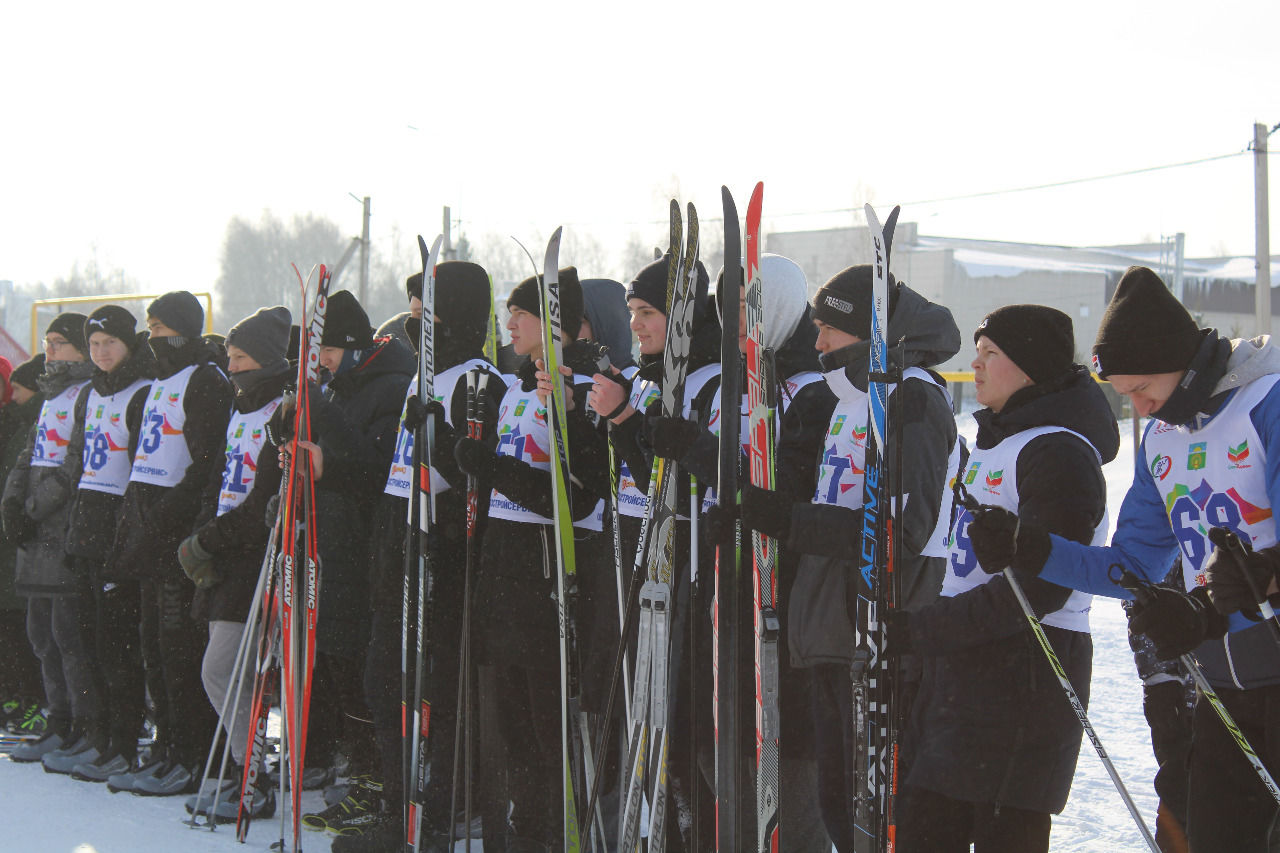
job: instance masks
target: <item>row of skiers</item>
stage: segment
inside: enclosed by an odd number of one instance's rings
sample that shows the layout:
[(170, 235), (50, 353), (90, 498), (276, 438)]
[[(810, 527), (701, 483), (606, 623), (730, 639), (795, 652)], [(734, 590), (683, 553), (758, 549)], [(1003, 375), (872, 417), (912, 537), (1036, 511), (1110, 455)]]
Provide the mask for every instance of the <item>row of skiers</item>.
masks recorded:
[[(1088, 369), (1076, 363), (1071, 317), (1045, 305), (1010, 305), (990, 313), (973, 333), (978, 435), (971, 449), (960, 444), (946, 383), (934, 368), (960, 353), (962, 337), (948, 310), (890, 278), (888, 332), (895, 376), (885, 450), (890, 495), (900, 496), (897, 609), (886, 617), (888, 652), (899, 662), (903, 731), (895, 807), (897, 850), (1047, 851), (1051, 818), (1065, 807), (1080, 745), (1080, 725), (1001, 570), (1011, 567), (1077, 693), (1087, 702), (1091, 666), (1090, 595), (1130, 598), (1116, 567), (1154, 585), (1181, 555), (1184, 589), (1157, 588), (1133, 608), (1132, 630), (1148, 636), (1166, 661), (1191, 651), (1265, 764), (1276, 767), (1275, 702), (1280, 660), (1243, 579), (1275, 592), (1272, 443), (1280, 359), (1267, 340), (1230, 341), (1198, 325), (1151, 270), (1133, 267), (1120, 280), (1093, 347), (1093, 368), (1150, 420), (1124, 504), (1108, 509), (1102, 467), (1120, 447), (1113, 411)], [(323, 769), (340, 748), (368, 779), (343, 803), (358, 814), (334, 850), (397, 850), (405, 843), (400, 653), (413, 431), (433, 417), (437, 520), (432, 563), (430, 778), (422, 829), (429, 848), (446, 844), (453, 829), (454, 712), (465, 606), (478, 714), (476, 775), (486, 850), (543, 850), (562, 846), (559, 634), (547, 409), (537, 373), (543, 345), (538, 279), (522, 281), (507, 298), (509, 347), (501, 370), (482, 354), (492, 305), (487, 274), (475, 264), (450, 260), (435, 268), (435, 401), (418, 403), (414, 385), (422, 276), (408, 278), (409, 313), (376, 332), (349, 292), (331, 296), (320, 349), (326, 382), (311, 392), (322, 580), (309, 761)], [(27, 633), (41, 664), (50, 719), (47, 737), (12, 754), (135, 793), (191, 792), (221, 709), (268, 539), (290, 367), (288, 310), (268, 307), (234, 325), (221, 345), (202, 336), (203, 311), (190, 293), (172, 292), (148, 305), (145, 334), (118, 305), (56, 318), (46, 331), (45, 403), (0, 501), (6, 535), (19, 543), (17, 590), (28, 598)], [(859, 265), (840, 272), (809, 297), (804, 272), (787, 257), (763, 255), (764, 345), (776, 354), (776, 492), (744, 485), (738, 501), (717, 501), (720, 306), (730, 297), (700, 266), (683, 417), (662, 417), (659, 408), (669, 257), (645, 266), (628, 286), (559, 271), (564, 352), (578, 587), (573, 609), (577, 706), (592, 722), (604, 716), (620, 633), (619, 588), (629, 589), (654, 455), (674, 460), (697, 481), (698, 565), (690, 565), (690, 523), (680, 521), (672, 664), (672, 723), (670, 849), (715, 849), (711, 626), (717, 531), (734, 522), (780, 541), (781, 697), (780, 850), (861, 850), (853, 812), (857, 767), (851, 689), (866, 440), (872, 269)], [(1276, 804), (1212, 710), (1199, 702), (1186, 761), (1163, 765), (1156, 790), (1195, 851), (1265, 850)], [(614, 837), (625, 752), (621, 730), (598, 752), (607, 838)], [(465, 600), (466, 478), (479, 482), (481, 542), (470, 601)], [(467, 435), (466, 374), (487, 373), (478, 439)], [(236, 761), (245, 761), (247, 698), (223, 720)], [(142, 762), (135, 753), (147, 696), (159, 738)], [(754, 683), (750, 630), (741, 631), (744, 684)], [(1246, 548), (1217, 548), (1209, 530), (1231, 528)], [(754, 732), (738, 748), (752, 766)], [(754, 800), (751, 772), (736, 787)], [(626, 315), (640, 353), (633, 364)], [(1109, 511), (1120, 514), (1108, 547)]]

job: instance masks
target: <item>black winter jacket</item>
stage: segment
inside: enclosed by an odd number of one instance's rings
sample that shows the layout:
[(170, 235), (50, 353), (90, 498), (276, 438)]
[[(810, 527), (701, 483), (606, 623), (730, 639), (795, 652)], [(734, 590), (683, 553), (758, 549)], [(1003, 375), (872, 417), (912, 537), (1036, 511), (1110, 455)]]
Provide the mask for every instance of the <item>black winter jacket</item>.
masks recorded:
[(171, 578), (182, 572), (177, 560), (177, 546), (193, 531), (209, 479), (224, 460), (225, 434), (232, 402), (232, 389), (224, 371), (216, 364), (220, 353), (215, 345), (200, 338), (171, 353), (157, 371), (156, 379), (164, 379), (191, 365), (197, 365), (186, 389), (183, 405), (186, 416), (183, 435), (192, 460), (179, 483), (171, 487), (132, 481), (127, 488), (112, 558), (104, 569), (104, 580)]
[[(29, 431), (26, 444), (9, 475), (4, 490), (4, 501), (16, 497), (22, 500), (25, 515), (35, 523), (34, 535), (17, 550), (15, 584), (18, 595), (60, 595), (78, 592), (84, 579), (76, 574), (65, 551), (68, 517), (81, 470), (68, 463), (67, 457), (56, 467), (30, 465), (39, 429), (38, 421)], [(94, 368), (90, 362), (73, 362), (53, 374), (46, 372), (38, 381), (43, 398), (50, 400), (74, 385), (88, 381)], [(67, 424), (68, 442), (74, 424)]]
[(360, 655), (367, 641), (368, 587), (368, 561), (374, 509), (385, 485), (408, 387), (417, 365), (411, 350), (392, 337), (378, 342), (356, 365), (335, 377), (327, 386), (327, 403), (316, 408), (318, 440), (324, 454), (324, 472), (317, 484), (316, 508), (322, 578), (317, 641), (321, 651)]
[[(1006, 805), (1038, 812), (1060, 813), (1066, 802), (1081, 741), (1081, 728), (1004, 577), (997, 575), (985, 584), (912, 613), (907, 624), (911, 643), (924, 658), (925, 672), (911, 727), (914, 761), (907, 783), (966, 801)], [(1081, 434), (1093, 445), (1060, 431), (1028, 442), (1018, 458), (1019, 515), (1065, 537), (1087, 544), (1106, 513), (1106, 489), (1099, 463), (1113, 460), (1119, 445), (1117, 425), (1104, 396), (1086, 370), (1079, 367), (1064, 379), (1019, 390), (1000, 413), (979, 411), (977, 447), (988, 448), (1021, 431), (1043, 425), (1060, 425)], [(1082, 701), (1088, 702), (1092, 647), (1090, 635), (1044, 625), (1045, 632)], [(1061, 607), (1071, 591), (1038, 578), (1019, 578), (1038, 617)]]
[[(948, 480), (948, 460), (958, 434), (943, 380), (935, 375), (936, 385), (920, 379), (907, 379), (889, 396), (889, 432), (885, 454), (889, 476), (887, 495), (908, 494), (901, 531), (903, 546), (896, 565), (903, 586), (902, 607), (912, 610), (937, 599), (944, 571), (944, 560), (920, 556), (935, 527), (944, 488)], [(857, 587), (849, 582), (857, 577), (862, 531), (862, 512), (835, 505), (812, 503), (813, 490), (792, 507), (791, 535), (784, 552), (800, 556), (789, 605), (789, 652), (792, 665), (849, 664), (856, 640), (853, 628)], [(903, 342), (903, 348), (893, 347), (891, 362), (903, 361), (902, 368), (930, 368), (952, 357), (960, 348), (960, 334), (948, 308), (933, 304), (903, 284), (889, 326), (889, 339)], [(865, 393), (868, 387), (869, 345), (863, 341), (822, 357), (827, 379), (823, 385), (851, 393), (847, 386)], [(827, 423), (817, 455), (824, 452)], [(901, 471), (897, 463), (899, 445), (903, 448)]]
[[(269, 499), (278, 493), (283, 474), (278, 461), (278, 448), (267, 437), (257, 458), (257, 470), (252, 487), (242, 503), (222, 515), (217, 515), (220, 494), (226, 474), (227, 452), (224, 446), (221, 463), (211, 467), (195, 525), (195, 531), (201, 546), (214, 556), (214, 564), (220, 578), (211, 588), (195, 590), (192, 607), (193, 619), (246, 623), (271, 531), (263, 523)], [(250, 394), (236, 393), (233, 399), (234, 410), (242, 414), (258, 410), (279, 396), (293, 380), (292, 370), (286, 370), (266, 380)]]

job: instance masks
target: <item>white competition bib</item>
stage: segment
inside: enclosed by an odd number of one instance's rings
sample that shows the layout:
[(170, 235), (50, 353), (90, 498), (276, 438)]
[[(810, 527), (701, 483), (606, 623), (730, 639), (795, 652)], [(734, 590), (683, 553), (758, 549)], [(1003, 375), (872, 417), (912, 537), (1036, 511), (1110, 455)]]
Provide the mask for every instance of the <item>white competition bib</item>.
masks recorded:
[[(404, 428), (407, 399), (417, 393), (419, 377), (415, 374), (406, 392), (406, 403), (401, 412), (395, 449), (383, 493), (409, 499), (413, 480), (414, 433)], [(476, 358), (454, 366), (436, 374), (434, 383), (435, 399), (442, 403), (453, 398), (457, 384), (467, 371), (474, 369), (488, 372), (497, 377), (497, 371), (486, 361)], [(452, 487), (433, 466), (430, 473), (432, 493), (439, 494)], [(445, 403), (445, 421), (451, 426), (457, 426), (453, 423), (451, 407)]]
[(44, 402), (39, 416), (37, 433), (30, 461), (31, 467), (58, 467), (65, 459), (73, 426), (75, 401), (87, 380), (69, 386), (54, 397)]
[(172, 487), (180, 482), (192, 460), (183, 432), (186, 418), (184, 399), (191, 377), (198, 367), (191, 364), (168, 378), (154, 380), (143, 414), (138, 444), (129, 481)]
[[(226, 460), (219, 497), (217, 515), (220, 516), (243, 503), (252, 489), (256, 478), (262, 449), (266, 442), (265, 427), (273, 414), (281, 405), (282, 399), (279, 396), (258, 410), (242, 414), (234, 410), (228, 425), (225, 453)], [(268, 460), (268, 464), (273, 464), (275, 460)]]
[(78, 488), (102, 492), (119, 496), (124, 494), (131, 472), (131, 461), (129, 457), (129, 430), (126, 420), (127, 408), (137, 390), (150, 384), (150, 379), (138, 379), (125, 389), (104, 397), (92, 388), (88, 392), (84, 429), (83, 468)]

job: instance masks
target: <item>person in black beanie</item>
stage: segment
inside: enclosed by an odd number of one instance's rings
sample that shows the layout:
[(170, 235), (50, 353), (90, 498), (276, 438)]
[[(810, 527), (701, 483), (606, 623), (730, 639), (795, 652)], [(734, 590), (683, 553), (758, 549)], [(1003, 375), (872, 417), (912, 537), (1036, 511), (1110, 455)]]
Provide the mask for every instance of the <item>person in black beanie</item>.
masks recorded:
[(362, 760), (374, 752), (361, 689), (362, 667), (370, 633), (367, 561), (370, 553), (374, 503), (394, 451), (400, 412), (416, 364), (411, 351), (394, 338), (375, 338), (367, 313), (351, 291), (339, 291), (329, 295), (324, 326), (319, 343), (319, 363), (329, 377), (321, 396), (312, 399), (312, 451), (316, 474), (316, 516), (322, 577), (316, 640), (316, 660), (304, 787), (318, 787), (332, 782), (335, 751), (342, 746), (348, 755)]
[[(1107, 400), (1085, 368), (1073, 363), (1074, 340), (1069, 316), (1046, 305), (1012, 305), (991, 312), (974, 332), (977, 355), (972, 364), (979, 409), (977, 441), (957, 482), (983, 509), (960, 508), (952, 527), (940, 599), (914, 611), (890, 611), (888, 623), (889, 654), (915, 653), (923, 660), (923, 675), (906, 738), (914, 746), (898, 805), (898, 849), (905, 853), (966, 848), (971, 843), (983, 850), (1048, 851), (1052, 817), (1066, 805), (1081, 742), (1081, 728), (1004, 575), (997, 573), (1009, 563), (983, 545), (982, 529), (988, 517), (1018, 513), (1025, 521), (1079, 543), (1100, 543), (1107, 534), (1106, 484), (1100, 466), (1114, 458), (1119, 446), (1118, 429)], [(1092, 649), (1088, 620), (1090, 596), (1042, 578), (1017, 578), (1063, 668), (1083, 703), (1088, 702)]]
[(83, 324), (95, 370), (91, 382), (82, 389), (75, 406), (76, 424), (68, 449), (67, 469), (77, 486), (66, 538), (66, 551), (78, 571), (91, 586), (94, 608), (85, 639), (96, 651), (99, 693), (104, 697), (102, 712), (89, 731), (90, 748), (52, 767), (82, 780), (102, 782), (129, 769), (137, 753), (137, 735), (145, 712), (143, 671), (138, 632), (140, 592), (138, 582), (104, 583), (101, 570), (110, 556), (141, 425), (143, 410), (155, 367), (154, 357), (137, 332), (135, 317), (119, 305), (106, 305), (95, 310)]
[[(560, 632), (555, 601), (557, 561), (544, 562), (553, 513), (547, 407), (540, 397), (535, 363), (543, 357), (541, 305), (538, 277), (529, 277), (516, 286), (507, 302), (511, 316), (507, 324), (516, 353), (531, 358), (500, 402), (497, 452), (487, 442), (459, 438), (455, 453), (460, 469), (477, 477), (482, 489), (491, 489), (485, 545), (480, 556), (473, 607), (487, 616), (473, 638), (472, 654), (481, 668), (480, 707), (494, 707), (508, 755), (508, 795), (514, 806), (508, 830), (507, 849), (533, 849), (532, 844), (560, 844), (563, 838), (559, 668)], [(571, 472), (574, 482), (570, 511), (574, 521), (577, 564), (584, 567), (607, 564), (603, 526), (603, 499), (610, 490), (604, 428), (592, 419), (585, 399), (601, 354), (599, 345), (575, 340), (582, 319), (583, 297), (575, 267), (559, 270), (561, 325), (564, 339), (563, 360), (573, 376), (565, 382)], [(572, 615), (574, 602), (564, 603)]]
[(15, 572), (15, 591), (27, 599), (27, 636), (41, 664), (44, 689), (49, 703), (48, 726), (44, 737), (11, 752), (13, 761), (62, 760), (89, 747), (88, 731), (102, 712), (92, 645), (85, 642), (82, 628), (93, 601), (88, 581), (67, 564), (65, 550), (67, 521), (74, 494), (74, 478), (66, 464), (75, 423), (73, 415), (76, 398), (93, 373), (93, 365), (86, 360), (83, 314), (63, 313), (51, 322), (45, 334), (46, 366), (37, 383), (44, 401), (24, 448), (9, 473), (0, 504), (0, 514), (6, 537), (18, 545)]
[[(340, 835), (334, 842), (335, 853), (399, 850), (404, 844), (400, 674), (406, 535), (415, 535), (416, 528), (406, 528), (414, 452), (414, 432), (429, 417), (436, 417), (432, 481), (436, 488), (437, 536), (431, 544), (433, 572), (430, 676), (424, 689), (431, 703), (431, 768), (429, 791), (423, 813), (424, 850), (434, 850), (451, 827), (450, 800), (459, 650), (464, 594), (466, 483), (453, 454), (453, 444), (466, 430), (467, 373), (487, 373), (487, 385), (480, 407), (485, 445), (495, 447), (498, 404), (505, 391), (504, 381), (482, 353), (490, 313), (488, 274), (478, 264), (448, 260), (437, 265), (435, 282), (434, 389), (438, 403), (424, 406), (418, 402), (416, 372), (402, 396), (393, 448), (373, 486), (378, 496), (361, 493), (362, 506), (373, 507), (371, 558), (366, 578), (371, 624), (363, 662), (364, 696), (373, 725), (376, 748), (357, 757), (376, 764), (365, 769), (378, 782), (357, 784), (341, 804), (308, 818), (309, 825), (325, 825), (338, 832), (347, 824), (363, 826), (363, 835)], [(485, 823), (498, 838), (506, 816), (506, 801), (485, 810)], [(407, 338), (416, 349), (420, 338), (420, 319), (411, 315), (405, 320)], [(483, 534), (488, 494), (482, 490), (477, 514)], [(420, 273), (409, 278), (410, 295), (421, 286)], [(483, 739), (491, 748), (497, 738)], [(420, 316), (421, 302), (413, 306)]]
[[(1147, 585), (1159, 584), (1180, 552), (1184, 590), (1154, 587), (1131, 608), (1130, 631), (1146, 635), (1164, 660), (1193, 652), (1205, 676), (1271, 775), (1280, 770), (1280, 729), (1273, 709), (1280, 706), (1280, 663), (1268, 626), (1259, 624), (1252, 585), (1265, 595), (1275, 592), (1280, 556), (1273, 510), (1280, 485), (1269, 461), (1280, 452), (1280, 354), (1265, 336), (1249, 340), (1226, 340), (1213, 329), (1201, 329), (1152, 270), (1133, 266), (1122, 275), (1102, 321), (1093, 350), (1095, 368), (1142, 414), (1149, 416), (1131, 486), (1124, 499), (1110, 547), (1089, 547), (1055, 536), (1033, 520), (1008, 513), (992, 514), (970, 530), (975, 550), (989, 555), (983, 566), (1011, 565), (1021, 576), (1034, 576), (1097, 594), (1128, 598), (1134, 594), (1114, 582), (1122, 568)], [(1191, 850), (1267, 852), (1277, 806), (1235, 742), (1205, 700), (1194, 709), (1185, 796), (1176, 793), (1182, 767), (1161, 767), (1155, 789), (1173, 810), (1185, 804), (1186, 830)]]
[(232, 401), (231, 385), (218, 363), (219, 347), (201, 337), (204, 313), (196, 297), (179, 290), (157, 298), (147, 308), (148, 344), (156, 360), (156, 375), (144, 408), (137, 447), (124, 496), (115, 543), (101, 575), (104, 583), (139, 583), (143, 659), (147, 689), (156, 707), (158, 738), (147, 763), (107, 779), (108, 788), (155, 796), (193, 792), (199, 781), (199, 763), (214, 732), (216, 717), (205, 696), (200, 677), (201, 660), (207, 641), (207, 626), (191, 617), (191, 606), (195, 588), (178, 561), (179, 544), (189, 535), (201, 508), (205, 485), (224, 460), (226, 428)]
[[(850, 669), (858, 642), (856, 577), (860, 566), (868, 404), (869, 347), (873, 280), (869, 264), (843, 270), (819, 288), (811, 304), (824, 386), (837, 398), (818, 445), (816, 486), (797, 500), (767, 501), (760, 512), (761, 491), (744, 484), (743, 517), (749, 521), (758, 514), (788, 536), (782, 540), (783, 572), (794, 566), (786, 613), (788, 663), (809, 676), (801, 682), (808, 699), (808, 716), (800, 720), (812, 730), (818, 769), (817, 802), (830, 839), (840, 853), (855, 850), (857, 843), (851, 784), (856, 762)], [(946, 383), (934, 369), (959, 351), (962, 338), (949, 310), (894, 280), (890, 287), (887, 339), (894, 342), (890, 357), (901, 361), (902, 379), (891, 386), (889, 421), (894, 425), (886, 437), (886, 496), (910, 496), (896, 521), (901, 547), (894, 557), (898, 609), (915, 610), (936, 600), (944, 570), (942, 541), (950, 527), (952, 499), (946, 485), (960, 461), (956, 427)], [(908, 719), (922, 673), (918, 656), (899, 658), (895, 712)], [(904, 736), (897, 758), (898, 772), (907, 774), (914, 745)]]

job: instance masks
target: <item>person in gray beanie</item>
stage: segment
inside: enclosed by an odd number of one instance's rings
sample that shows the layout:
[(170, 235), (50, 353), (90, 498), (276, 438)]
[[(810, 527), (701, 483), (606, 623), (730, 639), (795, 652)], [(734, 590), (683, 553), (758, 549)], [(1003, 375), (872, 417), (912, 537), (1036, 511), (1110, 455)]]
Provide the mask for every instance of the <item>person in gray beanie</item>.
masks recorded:
[[(201, 667), (202, 680), (212, 711), (220, 711), (233, 684), (235, 654), (243, 635), (270, 530), (262, 522), (269, 500), (278, 493), (283, 471), (274, 462), (278, 451), (265, 424), (282, 405), (284, 392), (293, 377), (286, 355), (292, 318), (286, 308), (277, 306), (262, 309), (234, 325), (227, 336), (230, 379), (236, 391), (225, 435), (225, 463), (210, 470), (193, 533), (177, 547), (178, 562), (196, 587), (192, 607), (193, 618), (208, 622), (208, 636)], [(247, 683), (221, 724), (229, 736), (232, 754), (240, 767), (246, 759), (251, 692)], [(187, 810), (213, 811), (216, 819), (235, 819), (239, 790), (219, 791), (218, 796), (192, 796)], [(254, 793), (251, 808), (255, 818), (274, 812), (274, 797), (265, 785)], [(265, 781), (265, 771), (257, 776)]]

